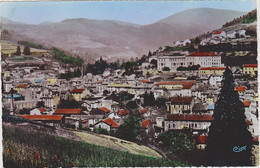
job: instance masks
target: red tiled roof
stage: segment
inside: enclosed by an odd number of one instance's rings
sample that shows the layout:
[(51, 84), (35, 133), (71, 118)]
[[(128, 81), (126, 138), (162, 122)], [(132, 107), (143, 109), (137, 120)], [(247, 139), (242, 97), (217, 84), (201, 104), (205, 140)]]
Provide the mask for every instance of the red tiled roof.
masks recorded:
[(197, 136), (196, 139), (196, 143), (199, 144), (206, 144), (206, 142), (208, 138), (208, 136), (206, 135), (199, 135), (201, 136)]
[(259, 137), (255, 137), (253, 140), (254, 142), (258, 142), (259, 141)]
[(110, 118), (108, 118), (103, 121), (108, 124), (109, 125), (110, 125), (114, 128), (118, 128), (119, 127), (117, 123)]
[(221, 31), (218, 31), (214, 32), (214, 34), (221, 34), (223, 32)]
[(144, 114), (148, 112), (148, 109), (142, 109), (141, 108), (140, 113)]
[(245, 107), (249, 107), (251, 103), (251, 101), (245, 101), (243, 102)]
[(246, 67), (257, 68), (257, 64), (245, 64), (244, 67)]
[(195, 81), (170, 81), (168, 82), (159, 82), (155, 84), (160, 85), (183, 85), (183, 89), (189, 89), (197, 82)]
[(122, 116), (129, 114), (130, 113), (126, 111), (122, 109), (123, 110), (118, 111), (118, 113), (121, 117)]
[(25, 88), (29, 86), (27, 85), (23, 84), (21, 85), (17, 85), (16, 88)]
[(251, 121), (247, 120), (246, 121), (247, 125), (253, 125)]
[(99, 109), (107, 113), (109, 113), (111, 111), (105, 107), (100, 107)]
[(87, 120), (83, 120), (82, 123), (87, 123)]
[(192, 97), (173, 97), (171, 100), (172, 103), (191, 103), (192, 99)]
[(236, 87), (236, 89), (234, 90), (239, 91), (245, 91), (246, 90), (244, 86), (239, 86), (241, 87)]
[(212, 119), (213, 119), (211, 115), (202, 115), (198, 114), (188, 115), (184, 115), (180, 114), (182, 115), (176, 114), (171, 114), (167, 116), (167, 119), (171, 121), (212, 121)]
[(31, 120), (37, 121), (35, 120), (42, 121), (46, 121), (50, 120), (54, 121), (58, 121), (62, 119), (63, 115), (20, 115), (18, 116), (26, 119)]
[(201, 67), (200, 70), (225, 70), (227, 68), (225, 67)]
[(141, 82), (146, 83), (150, 83), (152, 81), (146, 80), (141, 80)]
[(54, 113), (55, 114), (80, 114), (81, 113), (81, 109), (56, 109)]
[(103, 81), (101, 80), (96, 83), (103, 83)]
[(146, 120), (142, 122), (142, 126), (143, 128), (147, 128), (147, 127), (150, 122), (150, 120)]
[(44, 108), (39, 108), (37, 109), (41, 112), (43, 112), (48, 111)]
[(190, 56), (220, 56), (218, 55), (213, 52), (195, 52), (189, 55)]
[(84, 92), (85, 89), (75, 89), (70, 92), (74, 93), (80, 93)]

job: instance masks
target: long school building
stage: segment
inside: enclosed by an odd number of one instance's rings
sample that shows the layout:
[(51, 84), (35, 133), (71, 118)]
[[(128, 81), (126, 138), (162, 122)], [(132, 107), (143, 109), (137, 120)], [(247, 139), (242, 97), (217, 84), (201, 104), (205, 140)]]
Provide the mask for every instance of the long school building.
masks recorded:
[(164, 67), (168, 67), (172, 70), (176, 70), (177, 68), (181, 66), (186, 67), (194, 65), (199, 65), (202, 67), (219, 67), (223, 66), (221, 63), (221, 56), (218, 55), (212, 52), (195, 52), (187, 56), (159, 56), (158, 59), (157, 64), (158, 70), (163, 70)]

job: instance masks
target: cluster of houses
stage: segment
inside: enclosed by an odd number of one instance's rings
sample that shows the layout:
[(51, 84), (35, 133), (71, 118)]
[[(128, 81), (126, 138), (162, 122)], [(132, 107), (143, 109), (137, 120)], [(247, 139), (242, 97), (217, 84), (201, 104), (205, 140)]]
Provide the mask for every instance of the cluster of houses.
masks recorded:
[[(152, 58), (157, 60), (157, 69), (153, 69), (142, 66), (143, 76), (137, 78), (134, 74), (129, 76), (123, 75), (124, 69), (110, 70), (106, 70), (103, 74), (97, 75), (87, 74), (80, 77), (67, 80), (58, 78), (58, 74), (62, 71), (66, 72), (69, 68), (65, 68), (57, 62), (48, 61), (49, 58), (42, 58), (44, 63), (49, 67), (46, 69), (39, 69), (39, 65), (11, 66), (2, 62), (2, 90), (3, 99), (2, 106), (14, 114), (29, 120), (44, 123), (54, 127), (73, 126), (77, 129), (82, 128), (86, 128), (93, 131), (102, 128), (108, 130), (111, 135), (113, 135), (131, 112), (121, 103), (111, 99), (111, 95), (123, 92), (133, 95), (132, 100), (136, 101), (138, 106), (137, 110), (140, 116), (140, 125), (142, 126), (143, 134), (156, 137), (161, 133), (171, 130), (181, 131), (184, 130), (190, 130), (197, 138), (197, 147), (202, 149), (204, 148), (212, 118), (213, 111), (221, 89), (222, 75), (226, 68), (221, 62), (221, 58), (218, 54), (211, 52), (196, 52), (189, 54), (184, 53), (179, 56), (152, 56)], [(258, 103), (257, 82), (256, 78), (257, 72), (257, 65), (253, 64), (245, 64), (242, 69), (239, 67), (230, 67), (234, 73), (235, 88), (244, 104), (245, 108), (246, 122), (253, 137), (258, 140), (259, 133), (258, 126)], [(152, 92), (155, 99), (163, 97), (167, 99), (164, 107), (151, 106), (145, 107), (143, 105), (144, 99), (143, 94)], [(57, 107), (62, 100), (69, 100), (73, 99), (80, 103), (80, 107), (67, 109)], [(191, 66), (194, 65), (200, 65), (199, 70), (179, 71), (175, 70), (180, 66)], [(244, 75), (255, 77), (244, 81), (237, 77)], [(163, 71), (163, 67), (169, 67), (171, 71)], [(70, 71), (76, 70), (70, 67)]]
[[(255, 41), (255, 37), (253, 37), (246, 33), (246, 30), (242, 29), (238, 29), (240, 30), (227, 30), (229, 31), (220, 30), (214, 31), (211, 35), (206, 38), (202, 39), (199, 44), (200, 45), (204, 46), (207, 45), (217, 44), (224, 43), (235, 43), (249, 41)], [(191, 44), (191, 40), (187, 39), (183, 41), (178, 41), (174, 42), (174, 46), (187, 46)]]

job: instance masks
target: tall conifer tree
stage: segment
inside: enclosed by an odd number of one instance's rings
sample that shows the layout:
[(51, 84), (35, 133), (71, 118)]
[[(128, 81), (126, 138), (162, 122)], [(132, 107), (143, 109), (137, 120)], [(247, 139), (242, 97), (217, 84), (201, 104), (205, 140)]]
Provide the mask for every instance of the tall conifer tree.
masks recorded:
[(233, 78), (231, 70), (227, 67), (223, 77), (222, 84), (222, 89), (215, 105), (215, 108), (213, 116), (213, 120), (209, 129), (209, 133), (207, 142), (205, 166), (251, 166), (251, 156), (252, 138), (251, 134), (247, 129), (247, 125), (245, 121), (245, 117), (244, 112), (245, 112), (244, 105), (239, 99), (238, 93), (234, 89)]

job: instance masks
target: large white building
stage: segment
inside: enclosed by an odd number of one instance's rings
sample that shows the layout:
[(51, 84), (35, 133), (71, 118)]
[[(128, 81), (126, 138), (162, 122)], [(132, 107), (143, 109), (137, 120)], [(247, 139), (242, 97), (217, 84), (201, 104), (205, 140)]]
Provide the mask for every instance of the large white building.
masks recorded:
[(202, 67), (219, 67), (223, 66), (221, 63), (221, 56), (218, 55), (212, 52), (195, 52), (187, 56), (160, 56), (159, 55), (157, 64), (158, 70), (163, 70), (164, 67), (168, 67), (172, 70), (176, 70), (177, 68), (181, 66), (186, 67), (194, 65), (199, 65)]
[(178, 67), (183, 66), (187, 66), (186, 63), (186, 56), (159, 56), (157, 62), (158, 71), (159, 70), (163, 70), (164, 67), (168, 67), (172, 70), (176, 70), (177, 68)]

